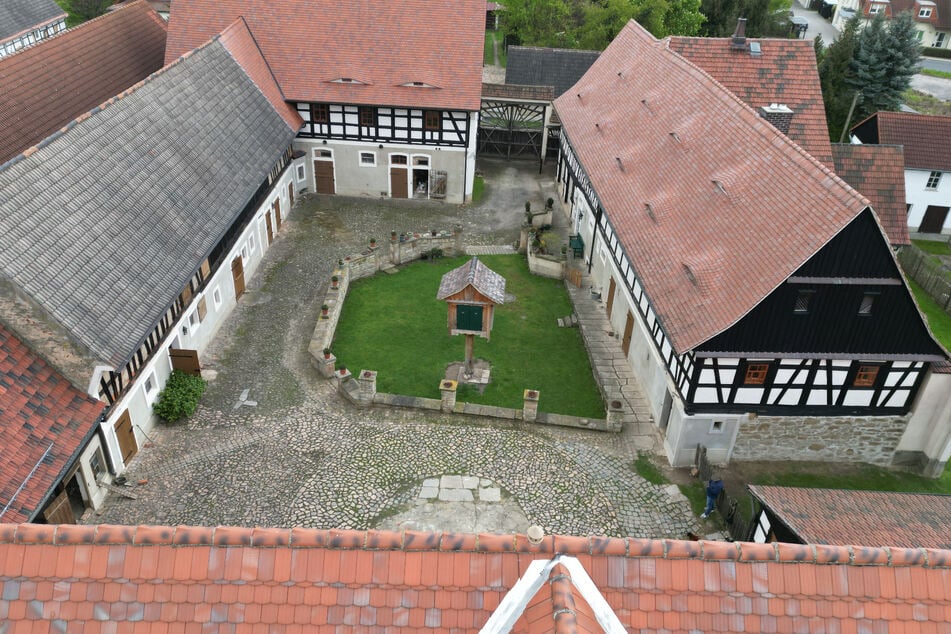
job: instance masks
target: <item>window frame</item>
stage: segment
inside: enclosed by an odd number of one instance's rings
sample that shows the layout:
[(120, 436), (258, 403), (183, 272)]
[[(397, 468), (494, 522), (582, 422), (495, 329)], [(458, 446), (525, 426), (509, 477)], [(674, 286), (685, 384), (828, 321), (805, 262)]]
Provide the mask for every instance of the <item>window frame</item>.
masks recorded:
[(742, 382), (742, 386), (764, 386), (770, 370), (771, 363), (767, 361), (754, 361), (752, 362), (747, 362), (744, 368)]
[(942, 176), (942, 171), (932, 170), (929, 175), (925, 187), (926, 190), (937, 190), (941, 180)]
[(931, 17), (933, 13), (932, 7), (920, 7), (917, 17), (919, 18), (926, 19)]
[(217, 310), (222, 304), (222, 297), (220, 289), (220, 286), (216, 286), (213, 290), (212, 294), (214, 303)]
[(358, 120), (360, 127), (377, 127), (377, 113), (375, 108), (367, 106), (358, 106)]
[(435, 110), (424, 110), (424, 130), (429, 131), (441, 131), (442, 116), (442, 112)]
[(158, 387), (157, 377), (154, 370), (152, 370), (146, 376), (142, 384), (143, 394), (148, 405), (152, 405), (156, 400), (159, 392)]
[[(797, 295), (794, 301), (793, 310), (793, 314), (798, 315), (805, 315), (810, 314), (811, 310), (810, 308), (813, 302), (816, 293), (815, 289), (797, 289)], [(804, 302), (804, 305), (799, 305)]]
[(876, 384), (882, 366), (877, 364), (859, 364), (856, 369), (852, 382), (852, 387), (859, 388), (874, 388)]
[[(358, 165), (361, 167), (377, 167), (377, 153), (370, 151), (362, 151), (362, 150), (358, 152)], [(364, 158), (369, 158), (372, 160), (368, 162), (364, 161)]]
[(862, 317), (871, 317), (873, 314), (874, 307), (876, 300), (880, 293), (875, 291), (864, 291), (857, 314)]
[(318, 124), (330, 124), (330, 117), (329, 104), (317, 103), (312, 103), (310, 109), (311, 119), (311, 123)]

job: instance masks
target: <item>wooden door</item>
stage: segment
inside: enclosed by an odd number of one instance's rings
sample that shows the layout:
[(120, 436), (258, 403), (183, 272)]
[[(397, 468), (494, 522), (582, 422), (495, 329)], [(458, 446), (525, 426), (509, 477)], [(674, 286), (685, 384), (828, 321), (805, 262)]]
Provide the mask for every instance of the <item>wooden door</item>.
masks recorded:
[(72, 510), (68, 496), (65, 490), (58, 494), (43, 512), (44, 519), (50, 524), (75, 524), (76, 522), (74, 514)]
[(408, 179), (407, 168), (401, 167), (391, 167), (390, 171), (391, 189), (391, 196), (394, 198), (409, 198), (408, 185)]
[(196, 350), (169, 348), (169, 356), (173, 370), (179, 370), (187, 374), (201, 376), (200, 365), (198, 354)]
[(629, 353), (634, 323), (633, 315), (628, 311), (627, 317), (622, 340), (622, 350), (626, 358)]
[(921, 233), (941, 233), (943, 228), (949, 211), (949, 207), (943, 206), (937, 206), (929, 205), (926, 210), (918, 230)]
[(236, 300), (241, 297), (245, 291), (245, 284), (243, 268), (243, 262), (241, 256), (239, 255), (232, 261), (232, 273), (235, 291)]
[(282, 223), (281, 208), (280, 201), (279, 199), (274, 202), (274, 208), (276, 224), (276, 229), (278, 233), (281, 228)]
[(271, 217), (270, 213), (265, 213), (266, 222), (267, 240), (269, 246), (273, 240), (273, 230)]
[(334, 166), (333, 161), (319, 160), (314, 162), (316, 185), (316, 191), (320, 194), (335, 194), (334, 171)]
[(114, 425), (114, 430), (118, 440), (121, 455), (124, 463), (128, 464), (129, 460), (137, 453), (138, 448), (130, 417), (127, 409), (119, 418)]
[(611, 318), (614, 298), (616, 290), (616, 285), (615, 280), (611, 276), (610, 281), (608, 296), (606, 306), (606, 312), (609, 319)]
[(288, 187), (289, 207), (293, 207), (295, 199), (294, 198), (294, 184), (289, 182)]

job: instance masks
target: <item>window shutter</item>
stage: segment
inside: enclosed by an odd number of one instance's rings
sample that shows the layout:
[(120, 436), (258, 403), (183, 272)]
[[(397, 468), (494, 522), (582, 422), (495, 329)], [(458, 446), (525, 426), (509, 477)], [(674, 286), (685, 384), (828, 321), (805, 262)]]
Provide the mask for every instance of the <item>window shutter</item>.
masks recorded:
[(204, 321), (207, 311), (206, 300), (203, 296), (198, 303), (197, 309), (199, 321)]

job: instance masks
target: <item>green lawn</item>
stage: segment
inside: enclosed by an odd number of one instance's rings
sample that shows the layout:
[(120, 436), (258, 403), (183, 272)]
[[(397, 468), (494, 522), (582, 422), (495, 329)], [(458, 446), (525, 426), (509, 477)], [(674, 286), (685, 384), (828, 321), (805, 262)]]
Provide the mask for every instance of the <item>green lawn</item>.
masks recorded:
[(919, 71), (920, 74), (934, 77), (947, 79), (951, 79), (951, 72), (949, 72), (933, 69), (923, 68)]
[(504, 68), (507, 62), (504, 44), (504, 33), (496, 30), (488, 30), (485, 32), (484, 49), (484, 64), (490, 66), (495, 64), (493, 48), (493, 42), (498, 42), (498, 46), (499, 64)]
[(909, 279), (909, 284), (915, 298), (920, 308), (925, 315), (929, 326), (933, 334), (945, 348), (951, 349), (951, 318), (924, 289), (913, 280)]
[[(537, 389), (541, 391), (539, 410), (547, 412), (603, 419), (605, 412), (578, 328), (559, 328), (555, 319), (572, 314), (572, 307), (562, 282), (530, 275), (525, 258), (514, 256), (484, 256), (479, 259), (507, 280), (506, 292), (515, 296), (515, 300), (497, 308), (490, 343), (476, 337), (475, 356), (491, 362), (491, 382), (482, 394), (470, 386), (460, 386), (457, 401), (521, 408), (524, 388)], [(382, 392), (439, 398), (439, 383), (448, 364), (464, 359), (464, 336), (448, 336), (446, 303), (435, 298), (442, 274), (465, 263), (466, 257), (411, 264), (395, 275), (378, 275), (351, 284), (332, 346), (338, 360), (354, 372), (364, 369), (378, 370), (378, 389)]]
[(472, 198), (471, 202), (476, 203), (480, 202), (484, 195), (485, 191), (485, 182), (483, 177), (478, 175), (474, 177)]
[(951, 248), (947, 241), (912, 240), (913, 244), (926, 253), (937, 255), (951, 255)]

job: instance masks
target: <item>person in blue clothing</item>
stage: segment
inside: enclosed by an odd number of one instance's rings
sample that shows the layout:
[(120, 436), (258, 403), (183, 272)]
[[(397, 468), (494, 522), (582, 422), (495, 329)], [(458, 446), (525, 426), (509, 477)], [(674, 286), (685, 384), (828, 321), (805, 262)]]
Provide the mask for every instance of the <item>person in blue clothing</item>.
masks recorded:
[(717, 474), (712, 474), (706, 488), (706, 505), (703, 513), (700, 517), (705, 520), (713, 511), (716, 501), (723, 490), (723, 482)]

